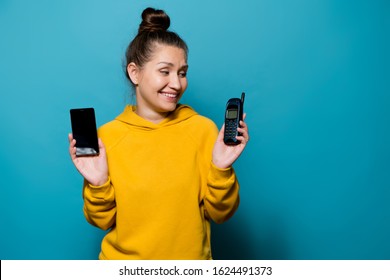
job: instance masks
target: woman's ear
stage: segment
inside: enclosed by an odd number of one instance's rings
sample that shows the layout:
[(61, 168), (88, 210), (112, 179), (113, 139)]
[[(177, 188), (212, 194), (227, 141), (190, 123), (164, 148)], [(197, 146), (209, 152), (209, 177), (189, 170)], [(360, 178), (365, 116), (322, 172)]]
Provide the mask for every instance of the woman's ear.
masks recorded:
[(135, 63), (133, 62), (132, 62), (127, 65), (127, 72), (130, 79), (134, 85), (138, 85), (139, 75), (139, 69)]

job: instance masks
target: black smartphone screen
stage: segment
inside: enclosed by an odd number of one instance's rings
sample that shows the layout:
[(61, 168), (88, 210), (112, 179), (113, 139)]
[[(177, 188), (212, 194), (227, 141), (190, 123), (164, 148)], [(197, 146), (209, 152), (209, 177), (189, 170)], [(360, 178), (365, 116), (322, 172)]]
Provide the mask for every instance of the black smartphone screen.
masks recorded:
[(70, 112), (71, 122), (73, 137), (76, 141), (76, 156), (86, 156), (97, 155), (99, 154), (99, 150), (97, 132), (96, 124), (95, 113), (93, 108), (81, 108), (79, 109), (71, 109)]

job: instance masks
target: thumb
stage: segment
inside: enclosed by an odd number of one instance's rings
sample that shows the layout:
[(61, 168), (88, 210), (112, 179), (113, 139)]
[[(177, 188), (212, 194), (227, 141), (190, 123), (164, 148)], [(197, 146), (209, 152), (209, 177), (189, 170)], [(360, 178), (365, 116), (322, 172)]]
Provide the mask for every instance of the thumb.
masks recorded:
[(102, 138), (98, 138), (99, 151), (100, 150), (104, 152), (105, 152), (105, 146), (102, 140), (100, 139)]
[(223, 141), (224, 138), (225, 124), (223, 124), (219, 132), (217, 139), (217, 141)]

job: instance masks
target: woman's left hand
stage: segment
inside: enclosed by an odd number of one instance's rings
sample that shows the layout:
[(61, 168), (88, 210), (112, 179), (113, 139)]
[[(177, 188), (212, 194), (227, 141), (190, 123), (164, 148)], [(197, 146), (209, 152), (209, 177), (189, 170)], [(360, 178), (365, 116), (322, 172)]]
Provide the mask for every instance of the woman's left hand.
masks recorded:
[(222, 169), (231, 167), (232, 165), (237, 159), (241, 154), (246, 146), (249, 140), (249, 134), (247, 125), (244, 121), (246, 116), (244, 113), (243, 119), (240, 123), (241, 128), (239, 126), (238, 131), (242, 135), (236, 137), (241, 143), (237, 145), (226, 145), (223, 140), (224, 136), (225, 125), (223, 125), (220, 131), (213, 150), (212, 156), (212, 160), (215, 166)]

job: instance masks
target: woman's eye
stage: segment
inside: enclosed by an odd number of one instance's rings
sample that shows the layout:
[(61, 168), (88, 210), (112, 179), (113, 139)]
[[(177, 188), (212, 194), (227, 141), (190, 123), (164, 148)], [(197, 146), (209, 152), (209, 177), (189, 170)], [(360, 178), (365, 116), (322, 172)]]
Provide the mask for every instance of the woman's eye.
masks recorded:
[(179, 72), (179, 76), (182, 77), (186, 77), (187, 73), (188, 72)]
[(169, 71), (165, 70), (160, 70), (160, 73), (164, 75), (169, 75)]

